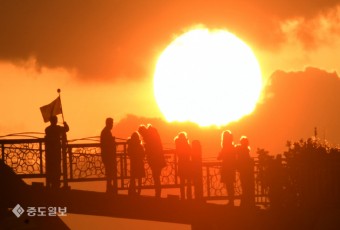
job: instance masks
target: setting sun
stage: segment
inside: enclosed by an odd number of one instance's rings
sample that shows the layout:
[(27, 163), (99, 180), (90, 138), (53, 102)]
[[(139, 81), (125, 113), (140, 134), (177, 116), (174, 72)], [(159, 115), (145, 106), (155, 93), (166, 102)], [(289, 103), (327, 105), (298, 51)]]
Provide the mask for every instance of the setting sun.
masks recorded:
[(202, 126), (217, 125), (223, 125), (237, 120), (253, 111), (260, 96), (262, 87), (262, 80), (260, 68), (256, 58), (251, 49), (242, 41), (234, 35), (224, 30), (211, 31), (207, 29), (195, 29), (183, 34), (175, 39), (163, 52), (160, 56), (157, 63), (154, 78), (154, 92), (157, 103), (160, 109), (168, 121), (190, 121), (198, 124)]

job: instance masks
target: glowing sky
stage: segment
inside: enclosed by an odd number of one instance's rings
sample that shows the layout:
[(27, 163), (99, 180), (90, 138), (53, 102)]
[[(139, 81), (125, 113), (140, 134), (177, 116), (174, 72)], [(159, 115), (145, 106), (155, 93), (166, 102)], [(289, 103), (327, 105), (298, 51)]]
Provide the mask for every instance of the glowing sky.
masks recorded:
[[(282, 150), (287, 139), (295, 139), (312, 136), (315, 125), (319, 127), (320, 135), (327, 138), (333, 143), (340, 143), (340, 81), (338, 75), (340, 71), (340, 1), (334, 0), (315, 1), (271, 0), (236, 1), (232, 0), (149, 0), (145, 1), (127, 0), (37, 0), (33, 1), (17, 0), (0, 0), (0, 135), (18, 132), (33, 131), (42, 132), (47, 124), (44, 124), (38, 107), (49, 103), (57, 97), (57, 88), (61, 88), (64, 114), (71, 128), (68, 138), (75, 138), (99, 135), (107, 116), (113, 116), (117, 122), (115, 128), (118, 136), (126, 137), (134, 131), (140, 122), (151, 121), (158, 127), (165, 143), (170, 143), (175, 134), (185, 128), (177, 124), (170, 126), (157, 118), (162, 117), (153, 96), (152, 79), (157, 59), (161, 53), (174, 38), (198, 24), (214, 29), (226, 29), (236, 35), (251, 47), (258, 59), (268, 87), (261, 103), (251, 116), (227, 127), (233, 130), (237, 138), (244, 134), (248, 135), (253, 149), (257, 147), (268, 148), (272, 151)], [(221, 130), (201, 130), (197, 127), (187, 126), (189, 138), (202, 139), (204, 154), (217, 155)]]
[[(14, 132), (33, 131), (43, 131), (46, 125), (42, 121), (39, 107), (50, 102), (57, 96), (56, 89), (61, 88), (65, 118), (71, 126), (70, 138), (98, 135), (107, 116), (114, 116), (118, 122), (128, 114), (149, 118), (162, 117), (153, 96), (152, 78), (156, 62), (160, 54), (175, 37), (199, 24), (210, 28), (227, 29), (239, 37), (251, 47), (258, 59), (264, 76), (269, 86), (272, 81), (271, 76), (278, 69), (287, 73), (304, 71), (306, 67), (311, 66), (320, 69), (324, 75), (340, 71), (338, 59), (340, 52), (340, 1), (269, 1), (265, 0), (249, 1), (216, 0), (206, 1), (155, 0), (143, 1), (71, 1), (67, 0), (55, 1), (27, 1), (13, 0), (0, 2), (0, 100), (1, 104), (0, 119), (0, 133), (5, 134)], [(259, 108), (251, 118), (235, 127), (246, 127), (241, 130), (251, 133), (250, 128), (264, 124)], [(304, 132), (294, 131), (298, 135), (307, 135), (320, 118), (328, 116), (321, 113), (313, 114), (316, 118), (306, 125)], [(263, 104), (271, 98), (278, 98), (275, 91), (263, 97)], [(334, 141), (339, 140), (339, 132), (328, 131)], [(329, 113), (337, 114), (337, 99)], [(281, 115), (286, 110), (278, 105), (275, 111)], [(336, 128), (324, 125), (323, 130), (332, 130)], [(280, 136), (280, 141), (291, 134), (287, 131), (285, 136)], [(305, 115), (300, 110), (298, 122)], [(307, 99), (310, 95), (301, 91), (295, 94), (304, 94)], [(283, 91), (289, 92), (289, 83)], [(283, 129), (285, 120), (278, 120), (282, 125)], [(304, 84), (309, 84), (305, 73), (306, 80)], [(124, 135), (133, 131), (129, 129)], [(314, 111), (322, 111), (315, 107)], [(338, 98), (339, 94), (331, 96)], [(337, 79), (334, 86), (339, 84)], [(280, 86), (275, 85), (278, 91)]]

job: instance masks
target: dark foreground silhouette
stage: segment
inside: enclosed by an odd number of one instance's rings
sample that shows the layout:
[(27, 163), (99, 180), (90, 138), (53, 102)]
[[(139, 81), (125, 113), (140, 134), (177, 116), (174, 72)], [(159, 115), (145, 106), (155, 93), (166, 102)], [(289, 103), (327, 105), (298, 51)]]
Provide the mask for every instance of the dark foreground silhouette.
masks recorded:
[(0, 191), (0, 229), (12, 230), (21, 229), (69, 229), (59, 217), (57, 216), (30, 217), (24, 214), (18, 218), (14, 215), (11, 209), (20, 204), (26, 211), (28, 206), (39, 207), (46, 207), (48, 203), (54, 206), (53, 199), (57, 197), (56, 193), (46, 189), (41, 190), (28, 185), (15, 174), (12, 169), (1, 160), (0, 161), (0, 182), (1, 186)]
[(137, 219), (190, 224), (193, 230), (213, 229), (317, 229), (338, 229), (340, 226), (340, 221), (338, 217), (340, 213), (340, 209), (335, 208), (319, 209), (309, 209), (309, 210), (298, 208), (274, 210), (264, 210), (253, 208), (228, 207), (224, 205), (210, 204), (202, 202), (184, 201), (172, 198), (159, 198), (149, 197), (120, 195), (114, 196), (112, 194), (88, 191), (68, 190), (51, 191), (39, 186), (28, 186), (20, 179), (15, 174), (10, 168), (0, 161), (0, 181), (3, 186), (1, 188), (1, 204), (0, 229), (18, 229), (22, 228), (43, 229), (69, 229), (58, 217), (28, 217), (24, 215), (18, 218), (8, 209), (13, 207), (19, 203), (24, 208), (31, 206), (67, 206), (67, 212), (70, 213), (103, 216)]
[[(193, 140), (191, 155), (193, 170), (198, 172), (193, 174), (194, 194), (195, 199), (189, 200), (181, 200), (176, 196), (171, 196), (167, 198), (135, 196), (98, 192), (70, 190), (66, 185), (63, 189), (49, 189), (38, 183), (28, 186), (2, 159), (0, 163), (0, 229), (18, 229), (22, 228), (37, 229), (69, 229), (57, 216), (32, 217), (27, 214), (29, 207), (67, 207), (67, 213), (127, 218), (189, 224), (194, 230), (207, 229), (327, 229), (340, 229), (340, 200), (339, 196), (340, 186), (340, 149), (330, 147), (315, 139), (287, 144), (288, 149), (283, 155), (271, 156), (264, 149), (258, 149), (259, 160), (256, 166), (251, 166), (249, 154), (249, 143), (241, 139), (240, 144), (235, 147), (237, 158), (236, 168), (239, 172), (242, 186), (241, 204), (249, 204), (234, 207), (226, 205), (207, 203), (202, 196), (202, 188), (206, 189), (209, 177), (202, 174), (201, 148), (199, 142)], [(262, 190), (262, 193), (255, 193), (269, 198), (268, 208), (262, 209), (254, 205), (254, 177), (256, 177), (256, 190)], [(14, 149), (27, 153), (25, 145), (10, 145), (6, 142), (2, 146), (4, 154), (7, 145)], [(155, 137), (146, 135), (143, 139), (146, 150), (152, 150), (154, 142), (148, 142), (148, 138)], [(11, 210), (19, 204), (26, 211), (17, 217)], [(16, 158), (3, 157), (8, 162), (17, 162)], [(160, 193), (156, 186), (148, 188)], [(140, 140), (137, 136), (136, 143), (140, 147)], [(13, 140), (9, 143), (19, 143), (20, 139), (15, 142)], [(150, 160), (154, 160), (153, 155), (149, 155)], [(156, 149), (160, 150), (162, 146), (157, 145)], [(160, 166), (165, 164), (162, 159)], [(218, 165), (211, 165), (212, 169)], [(253, 169), (257, 168), (256, 175)], [(156, 143), (161, 143), (158, 138)], [(131, 187), (136, 193), (136, 188)], [(154, 171), (152, 176), (156, 176)]]

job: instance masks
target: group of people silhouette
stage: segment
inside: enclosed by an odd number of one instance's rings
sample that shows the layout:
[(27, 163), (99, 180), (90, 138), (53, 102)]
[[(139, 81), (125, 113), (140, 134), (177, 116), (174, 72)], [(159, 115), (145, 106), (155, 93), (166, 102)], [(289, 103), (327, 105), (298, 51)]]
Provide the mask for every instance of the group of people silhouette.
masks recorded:
[[(146, 126), (142, 124), (138, 129), (138, 131), (133, 132), (127, 141), (127, 153), (130, 158), (131, 163), (130, 166), (130, 181), (129, 194), (141, 194), (141, 188), (142, 178), (145, 177), (144, 162), (145, 155), (146, 156), (151, 169), (155, 187), (155, 197), (161, 197), (161, 186), (160, 177), (162, 168), (166, 166), (161, 139), (156, 129), (150, 125)], [(116, 195), (118, 190), (117, 181), (117, 170), (116, 153), (115, 138), (112, 134), (113, 122), (114, 122), (113, 118), (107, 118), (105, 126), (101, 133), (100, 138), (101, 154), (105, 169), (106, 179), (107, 177), (106, 191), (115, 193)], [(142, 145), (141, 136), (143, 140), (143, 144)], [(136, 180), (138, 185), (136, 187)]]
[[(140, 125), (137, 130), (133, 132), (127, 141), (127, 154), (130, 160), (130, 181), (129, 194), (133, 195), (137, 195), (141, 194), (142, 178), (146, 176), (144, 166), (146, 158), (152, 172), (152, 176), (154, 183), (156, 197), (161, 197), (161, 171), (166, 165), (161, 138), (156, 128), (150, 125)], [(228, 205), (234, 206), (234, 185), (237, 171), (238, 171), (242, 190), (241, 205), (249, 206), (254, 205), (254, 186), (253, 163), (250, 155), (249, 140), (244, 136), (242, 136), (238, 145), (234, 144), (232, 133), (228, 130), (222, 132), (221, 141), (221, 150), (218, 155), (217, 159), (222, 161), (221, 174), (221, 182), (225, 184), (227, 191), (229, 200)], [(177, 174), (180, 180), (180, 195), (181, 199), (199, 199), (203, 198), (202, 165), (202, 151), (200, 141), (194, 140), (190, 143), (186, 132), (179, 132), (174, 139), (175, 148), (177, 159)], [(58, 189), (60, 185), (62, 151), (66, 151), (67, 138), (66, 133), (70, 130), (68, 125), (65, 121), (63, 126), (57, 125), (58, 120), (56, 116), (52, 116), (50, 120), (50, 125), (45, 129), (46, 159), (46, 187), (52, 189)], [(104, 165), (106, 178), (106, 192), (116, 194), (118, 193), (116, 145), (115, 138), (111, 133), (114, 123), (114, 118), (107, 118), (105, 122), (105, 126), (101, 132), (100, 139), (101, 157)]]
[(192, 186), (194, 189), (194, 193), (195, 199), (201, 199), (203, 196), (202, 170), (202, 153), (200, 141), (196, 140), (193, 140), (191, 146), (190, 145), (186, 132), (181, 132), (174, 138), (176, 154), (178, 159), (178, 167), (177, 174), (180, 179), (180, 193), (181, 199), (192, 199)]
[[(140, 194), (140, 190), (141, 180), (144, 175), (145, 177), (144, 164), (144, 155), (146, 156), (147, 160), (152, 172), (152, 176), (154, 181), (155, 191), (155, 196), (160, 198), (161, 194), (161, 182), (160, 178), (162, 169), (166, 166), (165, 158), (163, 152), (163, 148), (161, 139), (159, 134), (156, 128), (149, 124), (148, 126), (142, 125), (139, 126), (138, 131), (134, 132), (128, 140), (127, 152), (130, 157), (131, 163), (131, 179), (130, 194), (134, 192), (135, 179), (137, 179), (139, 184), (139, 189), (136, 194)], [(142, 137), (143, 143), (141, 140)]]
[(254, 190), (255, 186), (254, 177), (254, 171), (253, 161), (250, 156), (250, 152), (249, 141), (246, 136), (241, 136), (239, 144), (235, 145), (233, 140), (233, 136), (230, 130), (224, 130), (221, 136), (221, 150), (218, 155), (218, 159), (222, 161), (221, 174), (221, 181), (225, 184), (227, 191), (229, 199), (228, 205), (234, 206), (234, 200), (235, 196), (234, 185), (236, 177), (236, 173), (238, 170), (242, 193), (241, 200), (241, 206), (255, 206)]

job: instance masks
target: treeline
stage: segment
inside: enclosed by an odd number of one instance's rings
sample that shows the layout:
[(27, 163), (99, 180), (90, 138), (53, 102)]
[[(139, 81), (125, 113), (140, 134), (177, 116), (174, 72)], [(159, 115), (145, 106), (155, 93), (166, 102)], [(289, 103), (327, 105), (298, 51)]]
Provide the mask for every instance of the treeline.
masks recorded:
[(316, 138), (311, 138), (307, 140), (302, 140), (295, 142), (287, 142), (287, 149), (283, 154), (279, 154), (275, 156), (271, 155), (264, 149), (258, 149), (257, 152), (259, 161), (258, 178), (262, 189), (267, 192), (270, 200), (270, 207), (275, 208), (302, 207), (306, 208), (319, 207), (340, 207), (340, 148), (336, 147), (331, 147), (326, 141), (322, 141)]

